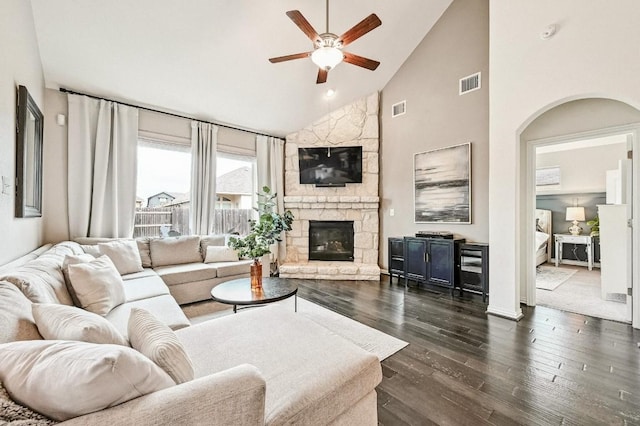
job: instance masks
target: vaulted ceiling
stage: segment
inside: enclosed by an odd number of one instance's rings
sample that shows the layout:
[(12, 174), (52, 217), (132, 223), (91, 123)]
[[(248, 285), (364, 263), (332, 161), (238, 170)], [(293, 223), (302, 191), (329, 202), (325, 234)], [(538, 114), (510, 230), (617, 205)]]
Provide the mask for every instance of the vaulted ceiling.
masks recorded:
[[(325, 0), (186, 0), (31, 0), (46, 87), (59, 87), (152, 107), (280, 136), (303, 128), (328, 112), (384, 87), (450, 4), (452, 0), (355, 0), (330, 2), (330, 31), (340, 35), (371, 13), (376, 13), (382, 21), (382, 25), (351, 44), (344, 50), (379, 61), (381, 65), (374, 72), (344, 63), (330, 71), (327, 84), (315, 85), (317, 67), (307, 58), (272, 65), (267, 58), (312, 50), (312, 43), (284, 13), (289, 10), (298, 9), (319, 33), (325, 32)], [(324, 95), (330, 87), (337, 93), (329, 101)]]

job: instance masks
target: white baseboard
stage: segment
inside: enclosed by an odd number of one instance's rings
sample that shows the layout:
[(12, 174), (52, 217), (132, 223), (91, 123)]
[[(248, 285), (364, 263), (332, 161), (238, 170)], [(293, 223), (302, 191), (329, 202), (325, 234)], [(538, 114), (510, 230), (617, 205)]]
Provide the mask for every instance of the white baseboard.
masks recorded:
[(518, 321), (524, 317), (521, 308), (514, 312), (504, 310), (490, 306), (486, 309), (486, 313), (497, 316), (516, 321)]

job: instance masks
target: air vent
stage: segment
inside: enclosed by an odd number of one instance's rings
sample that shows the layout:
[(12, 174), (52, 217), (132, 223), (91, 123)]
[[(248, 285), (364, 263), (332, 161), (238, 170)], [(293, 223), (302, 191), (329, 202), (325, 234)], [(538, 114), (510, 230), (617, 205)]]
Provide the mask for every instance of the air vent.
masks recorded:
[(406, 113), (406, 100), (402, 101), (392, 105), (392, 117), (396, 117), (402, 115)]
[(459, 80), (459, 95), (461, 95), (477, 90), (481, 88), (481, 73), (479, 72), (472, 75), (463, 78)]

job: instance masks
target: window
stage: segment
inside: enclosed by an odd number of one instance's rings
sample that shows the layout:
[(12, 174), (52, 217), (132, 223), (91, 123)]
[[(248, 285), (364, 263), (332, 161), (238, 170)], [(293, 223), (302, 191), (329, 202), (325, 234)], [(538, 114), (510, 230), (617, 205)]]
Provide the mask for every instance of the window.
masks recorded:
[(216, 186), (217, 197), (216, 208), (219, 212), (216, 218), (216, 227), (219, 233), (229, 233), (236, 232), (243, 236), (249, 232), (248, 220), (253, 217), (253, 211), (255, 188), (255, 157), (250, 157), (218, 152), (217, 156), (216, 173), (217, 177)]
[[(137, 202), (134, 237), (149, 236), (189, 235), (190, 205), (191, 153), (189, 145), (144, 139), (140, 139), (138, 148)], [(255, 186), (255, 157), (218, 152), (216, 166), (216, 216), (214, 233), (237, 233), (244, 236), (249, 230), (248, 220), (253, 217)]]
[(145, 140), (140, 140), (138, 146), (137, 199), (140, 206), (136, 211), (134, 237), (151, 236), (189, 235), (189, 212), (191, 161), (190, 146)]

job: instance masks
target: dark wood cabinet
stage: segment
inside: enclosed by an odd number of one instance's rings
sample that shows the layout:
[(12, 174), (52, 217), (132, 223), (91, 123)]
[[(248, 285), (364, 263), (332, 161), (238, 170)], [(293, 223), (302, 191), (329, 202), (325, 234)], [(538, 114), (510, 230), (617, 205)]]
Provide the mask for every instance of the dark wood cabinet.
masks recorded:
[(453, 290), (457, 285), (458, 276), (457, 269), (457, 262), (459, 258), (459, 248), (464, 239), (428, 238), (419, 237), (404, 237), (404, 262), (405, 268), (404, 270), (405, 286), (408, 280), (450, 288), (453, 294)]
[(465, 243), (460, 245), (459, 268), (459, 280), (460, 292), (467, 291), (478, 293), (482, 295), (483, 302), (485, 302), (488, 295), (489, 287), (488, 273), (489, 265), (489, 248), (488, 244), (482, 243)]
[(404, 238), (390, 237), (388, 240), (388, 265), (390, 277), (391, 281), (394, 275), (399, 279), (404, 277)]
[(426, 282), (427, 278), (427, 267), (426, 262), (427, 254), (427, 240), (422, 238), (404, 237), (404, 251), (405, 267), (404, 272), (405, 284), (408, 279), (420, 282)]

